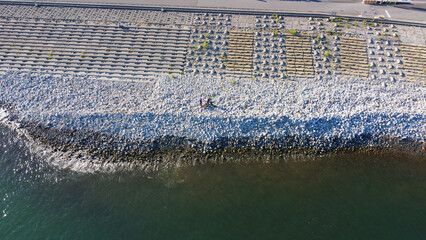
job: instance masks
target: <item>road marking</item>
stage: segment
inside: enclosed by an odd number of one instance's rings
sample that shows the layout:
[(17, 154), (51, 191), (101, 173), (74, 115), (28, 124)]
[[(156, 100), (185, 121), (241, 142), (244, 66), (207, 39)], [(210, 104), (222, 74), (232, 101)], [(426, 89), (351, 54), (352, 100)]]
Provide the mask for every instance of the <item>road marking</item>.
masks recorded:
[(392, 18), (391, 17), (388, 11), (386, 9), (385, 12), (387, 14), (388, 18)]

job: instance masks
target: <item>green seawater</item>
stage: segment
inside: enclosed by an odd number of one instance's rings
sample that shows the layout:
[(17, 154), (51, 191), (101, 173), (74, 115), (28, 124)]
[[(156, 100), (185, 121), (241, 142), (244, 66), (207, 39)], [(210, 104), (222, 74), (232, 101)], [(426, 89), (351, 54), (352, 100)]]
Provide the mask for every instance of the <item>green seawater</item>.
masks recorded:
[(197, 166), (165, 172), (150, 176), (138, 171), (107, 173), (78, 173), (46, 163), (46, 159), (31, 152), (13, 132), (0, 127), (0, 239), (426, 239), (426, 160), (418, 157), (393, 154), (354, 153), (312, 158), (306, 156), (306, 161), (259, 164), (226, 164)]

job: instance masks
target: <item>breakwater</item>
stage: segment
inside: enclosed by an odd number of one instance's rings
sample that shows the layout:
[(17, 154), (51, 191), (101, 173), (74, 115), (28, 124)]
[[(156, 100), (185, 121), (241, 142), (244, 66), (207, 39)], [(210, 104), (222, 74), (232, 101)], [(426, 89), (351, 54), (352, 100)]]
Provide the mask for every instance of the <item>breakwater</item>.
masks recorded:
[[(10, 113), (9, 119), (17, 121), (32, 136), (57, 150), (83, 151), (101, 159), (135, 161), (163, 161), (165, 155), (186, 156), (189, 163), (196, 159), (211, 158), (215, 161), (225, 155), (231, 156), (235, 153), (280, 155), (290, 153), (324, 153), (344, 150), (394, 148), (424, 154), (425, 118), (425, 89), (417, 85), (400, 81), (363, 81), (359, 79), (336, 79), (316, 81), (308, 79), (297, 81), (233, 81), (217, 78), (204, 79), (159, 77), (148, 82), (106, 81), (91, 79), (84, 76), (68, 76), (56, 77), (50, 74), (9, 72), (1, 77), (0, 83), (3, 93), (0, 100)], [(216, 107), (200, 107), (199, 98), (206, 100), (211, 97)]]

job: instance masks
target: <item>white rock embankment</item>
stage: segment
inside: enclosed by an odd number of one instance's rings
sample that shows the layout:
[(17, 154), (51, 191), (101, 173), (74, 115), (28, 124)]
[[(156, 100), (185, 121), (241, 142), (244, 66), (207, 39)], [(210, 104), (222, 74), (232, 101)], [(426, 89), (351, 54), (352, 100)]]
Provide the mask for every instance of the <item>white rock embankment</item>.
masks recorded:
[[(385, 137), (418, 141), (426, 141), (426, 89), (418, 85), (401, 81), (370, 80), (337, 78), (318, 80), (280, 80), (262, 81), (250, 79), (233, 81), (229, 79), (211, 78), (172, 78), (164, 76), (148, 81), (112, 81), (98, 80), (81, 76), (69, 76), (55, 77), (48, 74), (8, 72), (0, 77), (0, 85), (1, 91), (0, 102), (13, 107), (13, 112), (20, 121), (35, 122), (63, 129), (90, 130), (134, 140), (152, 140), (164, 136), (182, 137), (205, 143), (209, 143), (222, 138), (239, 139), (283, 139), (290, 137), (300, 140), (295, 146), (327, 148), (336, 139), (343, 143), (366, 137), (371, 139)], [(209, 96), (218, 107), (206, 109), (199, 107), (200, 97), (205, 101)]]

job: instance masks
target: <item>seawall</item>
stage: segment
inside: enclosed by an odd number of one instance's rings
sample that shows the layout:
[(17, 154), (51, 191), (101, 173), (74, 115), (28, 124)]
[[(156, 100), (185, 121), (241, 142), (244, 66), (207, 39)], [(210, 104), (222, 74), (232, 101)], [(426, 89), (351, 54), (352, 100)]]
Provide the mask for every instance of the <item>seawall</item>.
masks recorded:
[[(395, 149), (424, 155), (426, 98), (425, 89), (425, 28), (421, 26), (409, 26), (356, 18), (302, 17), (278, 15), (257, 15), (214, 12), (191, 12), (117, 9), (77, 8), (72, 7), (0, 5), (1, 19), (0, 71), (1, 105), (11, 113), (6, 121), (15, 121), (33, 137), (57, 150), (82, 151), (104, 159), (159, 161), (166, 155), (219, 156), (228, 153), (271, 154), (275, 156), (296, 153), (324, 154), (328, 152), (361, 149)], [(199, 100), (205, 103), (209, 97), (216, 107), (200, 107)]]

